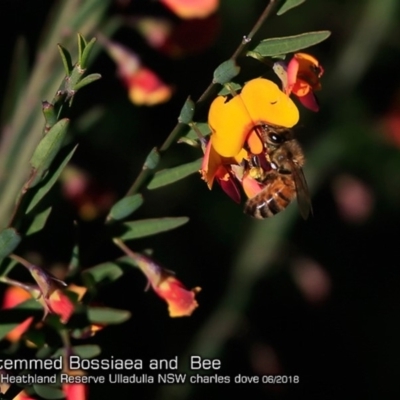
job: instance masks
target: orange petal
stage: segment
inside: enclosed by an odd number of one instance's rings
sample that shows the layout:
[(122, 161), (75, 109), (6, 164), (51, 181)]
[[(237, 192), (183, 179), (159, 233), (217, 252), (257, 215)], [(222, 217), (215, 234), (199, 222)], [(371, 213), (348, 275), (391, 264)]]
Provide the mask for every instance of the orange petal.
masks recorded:
[(247, 143), (249, 147), (251, 153), (255, 155), (262, 153), (264, 149), (263, 143), (255, 130), (253, 130), (250, 134), (247, 140)]
[(191, 290), (187, 290), (182, 283), (172, 276), (169, 276), (161, 282), (157, 287), (154, 287), (154, 291), (167, 302), (170, 316), (173, 317), (190, 316), (198, 306), (195, 296), (201, 289), (197, 287)]
[(126, 80), (129, 91), (129, 97), (131, 102), (137, 105), (145, 105), (150, 106), (162, 103), (168, 101), (172, 95), (172, 88), (164, 83), (154, 72), (147, 68), (141, 67), (136, 73), (132, 75)]
[(295, 53), (294, 58), (298, 63), (298, 68), (297, 79), (305, 82), (315, 91), (321, 89), (320, 78), (323, 73), (323, 68), (319, 64), (318, 60), (312, 56), (308, 54), (304, 53)]
[(52, 293), (47, 300), (45, 300), (50, 309), (50, 311), (54, 313), (59, 315), (62, 323), (67, 323), (72, 314), (74, 310), (74, 306), (72, 302), (67, 295), (63, 293), (61, 289), (56, 289)]
[[(7, 309), (12, 308), (21, 303), (27, 300), (32, 298), (31, 294), (22, 288), (11, 286), (6, 289), (3, 300), (3, 309)], [(7, 334), (6, 337), (9, 341), (14, 342), (18, 341), (21, 337), (26, 331), (33, 320), (33, 316), (26, 319)]]
[(218, 169), (222, 164), (222, 158), (215, 150), (212, 146), (212, 140), (210, 140), (206, 147), (204, 156), (200, 172), (203, 178), (206, 182), (210, 190), (212, 187), (213, 183), (216, 173)]
[(197, 18), (204, 18), (217, 10), (220, 1), (216, 0), (160, 0), (163, 4), (172, 10), (175, 14), (184, 19)]
[(248, 175), (244, 175), (242, 182), (243, 189), (248, 198), (252, 198), (253, 197), (261, 191), (264, 187), (264, 186)]

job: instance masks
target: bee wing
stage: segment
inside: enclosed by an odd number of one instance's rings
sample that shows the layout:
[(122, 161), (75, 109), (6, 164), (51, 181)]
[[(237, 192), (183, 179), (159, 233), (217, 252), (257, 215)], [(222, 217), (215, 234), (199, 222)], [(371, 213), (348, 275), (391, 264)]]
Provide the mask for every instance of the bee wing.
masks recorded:
[(299, 167), (292, 163), (292, 174), (294, 179), (296, 190), (297, 201), (300, 213), (303, 218), (307, 219), (309, 215), (312, 211), (311, 199), (308, 187), (302, 168)]

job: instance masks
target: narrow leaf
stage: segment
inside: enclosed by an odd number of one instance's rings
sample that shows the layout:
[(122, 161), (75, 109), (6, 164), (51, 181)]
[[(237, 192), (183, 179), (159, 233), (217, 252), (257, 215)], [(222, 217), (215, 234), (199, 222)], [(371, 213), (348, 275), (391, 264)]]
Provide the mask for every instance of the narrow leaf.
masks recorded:
[(7, 276), (10, 272), (18, 263), (14, 259), (6, 258), (0, 262), (0, 276)]
[(264, 57), (270, 57), (282, 54), (291, 53), (317, 44), (323, 41), (329, 37), (331, 33), (330, 31), (318, 31), (314, 32), (310, 32), (298, 35), (277, 38), (267, 39), (260, 42), (253, 51), (258, 53)]
[(29, 213), (40, 201), (48, 192), (56, 182), (58, 178), (61, 174), (67, 164), (72, 157), (77, 147), (77, 144), (67, 155), (60, 164), (54, 171), (55, 172), (49, 173), (46, 177), (46, 181), (43, 185), (38, 188), (36, 192), (33, 196), (31, 201), (25, 213)]
[(13, 53), (12, 60), (9, 64), (10, 66), (7, 78), (7, 87), (5, 91), (2, 95), (2, 107), (0, 119), (4, 127), (6, 126), (13, 116), (19, 97), (24, 94), (24, 89), (26, 90), (29, 65), (29, 52), (27, 46), (26, 41), (23, 37), (19, 37), (16, 42), (15, 48)]
[(56, 387), (48, 385), (42, 384), (33, 384), (33, 388), (36, 394), (45, 399), (52, 400), (59, 399), (63, 399), (65, 396), (64, 392), (60, 389)]
[(237, 65), (235, 61), (230, 59), (220, 64), (214, 72), (213, 83), (218, 83), (222, 85), (223, 85), (231, 81), (234, 77), (238, 75), (240, 71), (240, 67)]
[(285, 2), (280, 8), (277, 13), (278, 17), (291, 9), (296, 7), (304, 3), (306, 1), (304, 0), (286, 0)]
[(190, 131), (184, 136), (188, 138), (188, 139), (192, 139), (194, 140), (199, 139), (198, 135), (195, 130), (195, 129), (200, 132), (203, 137), (205, 137), (211, 134), (211, 130), (208, 124), (204, 122), (202, 123), (197, 123), (195, 124), (195, 128), (191, 127)]
[(78, 82), (72, 89), (76, 91), (89, 84), (102, 78), (101, 74), (95, 73), (94, 73), (85, 77), (79, 81)]
[(13, 252), (20, 242), (21, 241), (21, 237), (20, 236), (14, 228), (7, 228), (0, 232), (0, 260), (4, 258)]
[(123, 240), (127, 240), (139, 238), (156, 234), (174, 229), (181, 226), (185, 224), (189, 221), (189, 217), (167, 217), (164, 218), (147, 219), (124, 223), (124, 227), (128, 229), (120, 238)]
[(153, 148), (147, 157), (144, 164), (143, 168), (146, 169), (155, 169), (157, 166), (160, 160), (160, 155), (157, 148), (155, 148), (157, 147)]
[(131, 316), (129, 311), (110, 308), (98, 307), (88, 307), (88, 318), (92, 323), (103, 324), (118, 324), (127, 321)]
[(87, 43), (84, 37), (78, 33), (77, 35), (78, 45), (78, 62), (80, 66), (82, 63), (82, 56), (84, 51), (87, 44)]
[(31, 235), (40, 231), (43, 229), (52, 210), (52, 207), (49, 207), (41, 212), (35, 216), (31, 224), (27, 230), (26, 233), (27, 236)]
[(36, 173), (35, 178), (29, 183), (29, 187), (33, 187), (41, 180), (43, 175), (47, 171), (62, 145), (66, 134), (69, 123), (69, 120), (65, 118), (57, 122), (41, 140), (35, 150), (30, 162), (32, 167)]
[(147, 187), (149, 189), (154, 189), (173, 183), (182, 179), (194, 173), (199, 171), (202, 161), (202, 157), (192, 162), (178, 166), (173, 168), (162, 170), (156, 173), (151, 181)]
[(183, 107), (178, 118), (178, 122), (185, 124), (189, 124), (192, 120), (194, 114), (195, 108), (195, 103), (189, 97), (185, 102)]
[[(229, 85), (232, 90), (237, 91), (241, 89), (242, 87), (243, 86), (239, 84), (234, 82), (231, 82)], [(221, 95), (227, 95), (231, 94), (231, 92), (228, 88), (227, 86), (224, 86), (219, 92), (218, 94)]]
[(90, 283), (96, 284), (96, 286), (100, 283), (109, 283), (113, 282), (122, 276), (123, 272), (120, 266), (115, 262), (106, 262), (101, 264), (100, 264), (85, 270), (82, 274), (84, 279), (89, 276)]
[(121, 220), (125, 218), (131, 214), (139, 208), (143, 203), (143, 196), (140, 194), (136, 194), (134, 195), (125, 197), (120, 200), (112, 207), (108, 216), (107, 217), (107, 221), (116, 220)]
[[(79, 271), (80, 267), (80, 255), (79, 246), (76, 242), (74, 246), (75, 247), (73, 247), (70, 260), (68, 264), (68, 267), (67, 278), (72, 277)], [(75, 221), (75, 229), (77, 229), (77, 224)]]
[(196, 147), (197, 148), (199, 147), (199, 143), (196, 140), (190, 139), (184, 136), (181, 136), (177, 141), (177, 143), (184, 143), (192, 147)]
[(96, 42), (96, 38), (92, 38), (86, 45), (86, 46), (82, 53), (82, 56), (80, 61), (80, 65), (82, 69), (86, 69), (88, 64), (88, 59), (95, 43)]
[(42, 110), (44, 117), (46, 121), (44, 133), (47, 134), (53, 126), (57, 123), (58, 119), (58, 114), (55, 109), (54, 105), (46, 101), (42, 101)]
[(0, 341), (13, 329), (28, 318), (40, 314), (41, 316), (43, 312), (43, 308), (40, 303), (33, 299), (25, 301), (10, 309), (5, 309), (0, 312), (1, 319), (0, 330)]
[(62, 60), (65, 72), (67, 76), (69, 76), (73, 68), (73, 66), (71, 56), (67, 49), (65, 49), (62, 45), (58, 44), (57, 46), (59, 50)]
[(76, 355), (83, 359), (92, 358), (97, 356), (101, 353), (101, 349), (100, 346), (96, 345), (78, 345), (72, 347), (72, 352)]

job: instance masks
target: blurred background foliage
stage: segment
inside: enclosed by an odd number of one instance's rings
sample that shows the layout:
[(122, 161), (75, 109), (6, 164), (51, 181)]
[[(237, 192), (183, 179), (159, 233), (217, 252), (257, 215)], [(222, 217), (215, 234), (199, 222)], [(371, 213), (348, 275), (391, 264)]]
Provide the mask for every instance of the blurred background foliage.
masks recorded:
[[(308, 161), (304, 172), (313, 192), (314, 217), (302, 222), (294, 204), (271, 220), (253, 221), (217, 187), (210, 192), (197, 174), (164, 188), (145, 192), (146, 203), (137, 211), (137, 218), (188, 215), (191, 221), (179, 229), (133, 242), (136, 252), (148, 248), (189, 287), (202, 286), (198, 299), (200, 306), (190, 318), (170, 319), (164, 303), (152, 293), (144, 293), (145, 279), (134, 270), (100, 291), (98, 300), (108, 306), (130, 310), (133, 317), (126, 323), (100, 331), (91, 341), (102, 346), (104, 357), (151, 359), (179, 356), (182, 368), (188, 363), (184, 356), (196, 354), (222, 359), (221, 375), (287, 374), (300, 376), (300, 385), (194, 385), (188, 386), (130, 385), (101, 385), (90, 387), (90, 399), (118, 396), (166, 399), (201, 399), (239, 393), (255, 399), (344, 398), (393, 398), (400, 393), (397, 378), (399, 374), (400, 297), (397, 243), (400, 233), (400, 80), (399, 3), (395, 0), (323, 0), (307, 0), (303, 5), (279, 17), (270, 18), (257, 35), (257, 39), (290, 35), (316, 30), (332, 30), (329, 40), (308, 50), (324, 67), (319, 114), (302, 108), (298, 134)], [(120, 256), (103, 224), (110, 205), (123, 196), (133, 182), (151, 148), (162, 143), (176, 123), (181, 107), (188, 95), (196, 99), (210, 83), (213, 70), (230, 55), (264, 9), (266, 0), (221, 0), (217, 13), (186, 28), (202, 46), (184, 46), (179, 56), (150, 46), (139, 32), (121, 21), (147, 16), (162, 17), (176, 26), (184, 22), (156, 1), (111, 1), (105, 18), (114, 18), (117, 28), (111, 38), (134, 51), (164, 82), (174, 88), (170, 101), (150, 107), (131, 104), (125, 87), (117, 75), (115, 64), (101, 48), (90, 69), (101, 74), (103, 78), (78, 94), (71, 111), (72, 131), (80, 144), (60, 185), (52, 194), (53, 211), (45, 230), (23, 242), (18, 253), (38, 255), (46, 267), (69, 261), (76, 234), (73, 221), (78, 219), (78, 233), (82, 266), (88, 267)], [(4, 94), (10, 77), (10, 62), (18, 38), (25, 38), (29, 66), (33, 66), (39, 41), (47, 38), (42, 29), (54, 2), (49, 0), (3, 0), (1, 4), (2, 29), (8, 27), (1, 37), (2, 58), (0, 78), (0, 93)], [(162, 166), (171, 167), (200, 158), (201, 152), (183, 144), (174, 144), (162, 160)], [(85, 188), (77, 194), (67, 186), (76, 175)], [(46, 48), (56, 55), (58, 39)], [(27, 166), (13, 166), (13, 172)], [(29, 105), (41, 109), (39, 103)]]

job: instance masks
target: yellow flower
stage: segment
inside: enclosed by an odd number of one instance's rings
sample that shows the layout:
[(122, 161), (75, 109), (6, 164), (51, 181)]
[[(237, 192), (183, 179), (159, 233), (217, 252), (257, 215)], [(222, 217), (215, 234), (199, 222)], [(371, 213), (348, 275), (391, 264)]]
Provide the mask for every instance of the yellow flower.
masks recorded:
[(240, 165), (252, 155), (257, 155), (264, 152), (264, 146), (258, 132), (259, 127), (266, 124), (282, 126), (290, 128), (298, 122), (299, 116), (298, 109), (288, 95), (281, 91), (275, 83), (266, 79), (258, 78), (250, 81), (245, 84), (240, 94), (229, 99), (227, 96), (218, 96), (211, 104), (208, 116), (208, 122), (212, 131), (211, 137), (205, 152), (201, 172), (203, 178), (211, 189), (215, 177), (219, 183), (231, 181), (229, 185), (225, 184), (229, 191), (222, 187), (231, 197), (235, 199), (233, 179), (235, 177), (241, 182), (242, 178), (237, 176), (237, 169), (232, 169), (233, 165)]
[(287, 127), (292, 127), (298, 122), (299, 116), (298, 109), (290, 98), (278, 88), (276, 84), (269, 80), (261, 78), (257, 78), (250, 81), (245, 84), (241, 93), (229, 100), (224, 96), (218, 96), (211, 105), (208, 117), (208, 122), (212, 131), (212, 135), (211, 139), (213, 147), (218, 154), (225, 157), (233, 157), (237, 156), (243, 147), (245, 142), (249, 142), (250, 148), (254, 148), (253, 154), (257, 154), (261, 153), (263, 149), (260, 141), (256, 140), (258, 135), (255, 128), (260, 125), (267, 124), (277, 125)]

